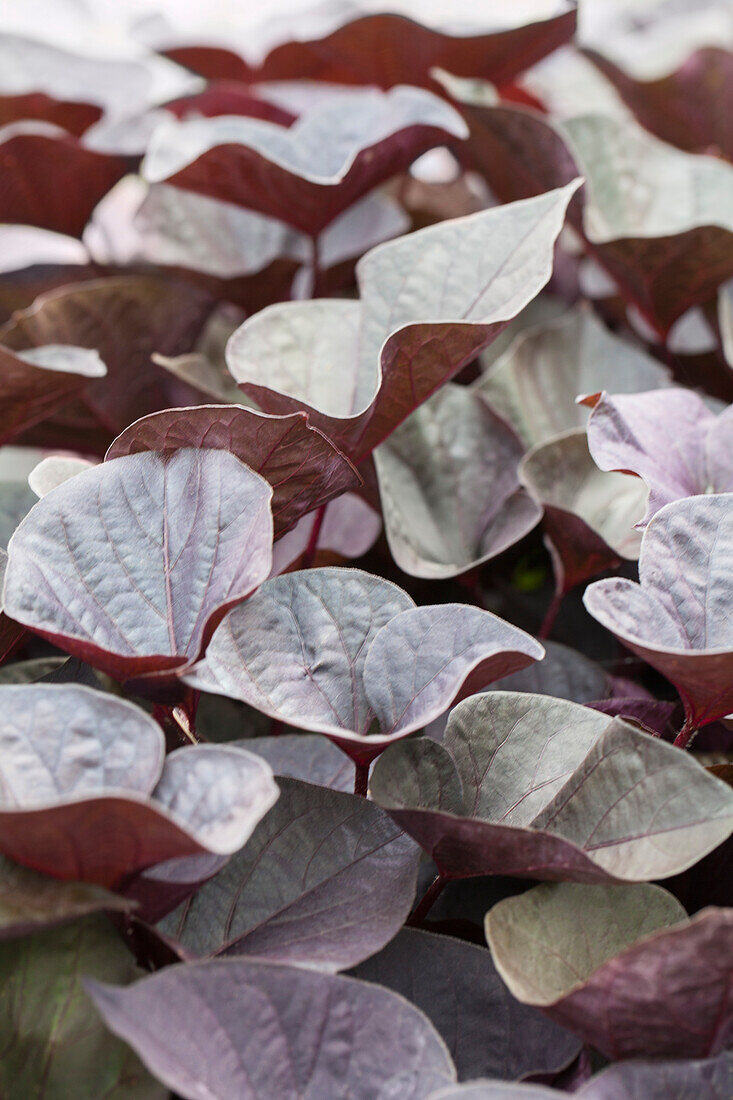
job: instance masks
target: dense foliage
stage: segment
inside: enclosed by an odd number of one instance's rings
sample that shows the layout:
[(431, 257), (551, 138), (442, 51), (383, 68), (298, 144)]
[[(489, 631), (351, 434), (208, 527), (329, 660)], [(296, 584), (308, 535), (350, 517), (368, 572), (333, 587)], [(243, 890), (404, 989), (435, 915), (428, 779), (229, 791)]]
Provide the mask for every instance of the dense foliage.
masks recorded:
[[(6, 1099), (157, 1100), (549, 1100), (567, 1090), (587, 1100), (725, 1100), (733, 1095), (733, 429), (733, 27), (713, 4), (702, 7), (723, 44), (668, 4), (618, 5), (594, 37), (579, 37), (575, 4), (517, 26), (452, 34), (390, 13), (336, 18), (254, 57), (220, 44), (169, 39), (123, 59), (0, 32), (0, 576), (0, 1093)], [(637, 45), (658, 67), (652, 75), (619, 60)]]

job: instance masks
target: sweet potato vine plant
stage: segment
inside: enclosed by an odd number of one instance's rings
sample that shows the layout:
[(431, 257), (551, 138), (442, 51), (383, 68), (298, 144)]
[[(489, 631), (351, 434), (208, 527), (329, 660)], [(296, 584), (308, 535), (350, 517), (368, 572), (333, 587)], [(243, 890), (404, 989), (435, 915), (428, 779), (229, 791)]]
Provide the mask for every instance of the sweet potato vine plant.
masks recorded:
[[(609, 12), (579, 37), (574, 4), (522, 25), (455, 33), (390, 14), (369, 14), (295, 35), (254, 60), (240, 45), (167, 39), (123, 61), (12, 33), (0, 33), (0, 315), (0, 1092), (6, 1099), (157, 1100), (549, 1100), (567, 1091), (589, 1100), (725, 1100), (733, 1094), (733, 741), (733, 142), (722, 99), (733, 78), (732, 43), (685, 50), (685, 20), (677, 17), (674, 59), (663, 54), (669, 28), (655, 5)], [(620, 62), (642, 40), (664, 71), (639, 73)]]

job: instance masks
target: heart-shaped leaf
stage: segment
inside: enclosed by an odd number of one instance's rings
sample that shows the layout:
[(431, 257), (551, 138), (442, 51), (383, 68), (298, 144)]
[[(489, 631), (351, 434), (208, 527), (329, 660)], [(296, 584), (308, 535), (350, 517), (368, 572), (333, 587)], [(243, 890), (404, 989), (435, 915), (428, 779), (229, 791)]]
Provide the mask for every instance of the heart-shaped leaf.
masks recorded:
[(164, 758), (164, 739), (158, 723), (130, 703), (77, 685), (34, 685), (0, 687), (3, 707), (1, 729), (4, 786), (0, 803), (0, 850), (18, 862), (62, 879), (76, 879), (111, 887), (147, 866), (179, 856), (205, 852), (226, 856), (241, 847), (278, 796), (270, 769), (260, 757), (230, 746), (203, 745), (181, 749)]
[[(674, 897), (656, 886), (609, 887), (568, 884), (546, 884), (499, 903), (487, 914), (486, 931), (495, 964), (513, 994), (525, 1003), (539, 1006), (550, 1018), (569, 1027), (611, 1059), (635, 1057), (706, 1058), (729, 1046), (733, 1027), (733, 997), (729, 983), (733, 956), (733, 910), (708, 908), (690, 920)], [(690, 1015), (689, 1003), (696, 1005), (694, 1015)]]
[(267, 963), (232, 959), (169, 967), (127, 989), (90, 980), (86, 987), (109, 1029), (129, 1043), (156, 1077), (187, 1100), (288, 1100), (295, 1095), (310, 1100), (350, 1095), (361, 1098), (399, 1095), (400, 1100), (421, 1100), (434, 1090), (455, 1080), (455, 1070), (442, 1040), (421, 1012), (391, 992), (353, 979)]
[(513, 426), (527, 448), (546, 442), (556, 435), (585, 426), (589, 414), (574, 401), (578, 395), (595, 394), (605, 389), (613, 393), (632, 393), (665, 385), (669, 376), (668, 370), (637, 347), (609, 332), (590, 309), (580, 307), (549, 323), (520, 334), (505, 353), (474, 385), (494, 409)]
[(403, 930), (378, 954), (364, 962), (353, 972), (353, 976), (388, 988), (402, 995), (424, 1012), (445, 1040), (460, 1077), (469, 1080), (477, 1076), (516, 1078), (532, 1073), (559, 1071), (570, 1063), (579, 1051), (579, 1043), (569, 1032), (548, 1023), (537, 1011), (524, 1009), (510, 994), (494, 968), (489, 951), (460, 940), (408, 928)]
[(454, 109), (428, 91), (402, 85), (385, 93), (370, 88), (331, 98), (305, 112), (289, 129), (260, 119), (231, 116), (200, 118), (162, 124), (153, 134), (142, 167), (142, 176), (152, 183), (163, 182), (267, 214), (315, 237), (339, 214), (386, 179), (406, 169), (421, 154), (435, 146), (466, 137), (466, 125)]
[(50, 412), (70, 399), (92, 379), (102, 379), (106, 374), (106, 367), (95, 351), (61, 345), (48, 345), (17, 353), (0, 346), (0, 385), (2, 389), (2, 405), (0, 411), (0, 441), (7, 442), (24, 429), (44, 419)]
[(271, 487), (227, 451), (183, 449), (168, 455), (152, 452), (128, 456), (90, 468), (67, 481), (37, 503), (11, 538), (3, 599), (7, 615), (118, 679), (148, 676), (163, 682), (198, 658), (225, 610), (246, 597), (270, 571), (272, 538)]
[(602, 470), (624, 471), (642, 478), (649, 490), (648, 510), (642, 522), (644, 526), (658, 510), (671, 501), (708, 493), (721, 493), (733, 490), (733, 406), (716, 415), (693, 390), (675, 388), (617, 396), (604, 393), (588, 399), (593, 408), (588, 422), (588, 446), (593, 459)]
[(40, 498), (77, 474), (96, 464), (88, 460), (60, 455), (51, 455), (39, 462), (28, 475), (28, 485), (35, 495)]
[(640, 553), (641, 537), (636, 525), (644, 513), (648, 493), (643, 483), (619, 473), (601, 472), (591, 458), (585, 430), (575, 429), (536, 446), (525, 456), (519, 468), (519, 479), (544, 511), (544, 522), (555, 575), (556, 592), (563, 594), (585, 580), (620, 564), (622, 560), (635, 560)]
[(410, 911), (415, 896), (419, 850), (381, 809), (364, 799), (289, 779), (279, 780), (280, 797), (241, 851), (213, 878), (159, 925), (160, 930), (193, 955), (242, 955), (333, 972), (353, 966), (380, 949), (395, 935)]
[(148, 451), (171, 453), (178, 449), (196, 447), (228, 451), (270, 483), (273, 489), (272, 509), (275, 535), (281, 535), (295, 525), (299, 518), (360, 483), (360, 478), (351, 464), (318, 429), (311, 428), (304, 413), (275, 417), (237, 405), (205, 405), (196, 407), (172, 409), (152, 414), (134, 423), (113, 442), (106, 455), (107, 459)]
[(0, 330), (0, 343), (16, 352), (61, 343), (97, 350), (109, 373), (104, 379), (86, 384), (83, 403), (72, 403), (44, 426), (43, 445), (103, 453), (112, 440), (134, 420), (157, 408), (197, 403), (201, 395), (193, 388), (173, 381), (169, 373), (149, 361), (153, 351), (173, 356), (190, 350), (213, 306), (210, 297), (191, 285), (148, 275), (100, 279), (60, 288), (38, 297), (32, 306), (19, 312)]
[(670, 876), (698, 861), (733, 831), (733, 791), (691, 758), (672, 746), (625, 723), (561, 699), (494, 691), (469, 698), (451, 713), (442, 745), (426, 738), (394, 744), (377, 763), (370, 781), (372, 796), (429, 853), (445, 877), (465, 877), (488, 874), (581, 881), (644, 880)]
[[(123, 158), (94, 151), (57, 127), (42, 123), (22, 122), (2, 128), (0, 132), (0, 154), (3, 164), (3, 186), (0, 192), (0, 222), (32, 225), (71, 236), (80, 237), (96, 204), (126, 172), (127, 166)], [(59, 187), (60, 173), (66, 182), (66, 187)]]
[[(362, 302), (327, 300), (278, 304), (258, 313), (233, 334), (227, 348), (227, 365), (242, 388), (266, 412), (283, 413), (301, 410), (355, 462), (363, 461), (409, 414), (486, 346), (547, 282), (552, 270), (553, 245), (562, 225), (566, 208), (580, 181), (574, 181), (566, 187), (533, 199), (432, 226), (375, 248), (363, 257), (356, 268)], [(443, 277), (446, 269), (452, 274), (448, 284)]]
[(675, 685), (685, 707), (688, 732), (733, 711), (733, 636), (729, 613), (731, 577), (730, 561), (733, 554), (733, 494), (692, 497), (669, 504), (656, 513), (644, 532), (639, 563), (640, 584), (622, 579), (600, 580), (589, 586), (583, 598), (587, 610), (628, 647), (667, 677)]
[(405, 592), (385, 580), (354, 570), (327, 567), (282, 575), (265, 583), (256, 595), (227, 616), (216, 631), (205, 658), (185, 679), (192, 686), (239, 698), (276, 719), (327, 735), (357, 761), (369, 762), (391, 742), (427, 724), (473, 690), (541, 658), (545, 652), (535, 639), (488, 613), (467, 605), (448, 604), (416, 608)]
[(152, 1079), (134, 1054), (105, 1028), (82, 986), (83, 976), (125, 984), (140, 974), (119, 935), (104, 918), (97, 916), (0, 945), (0, 1043), (4, 1052), (0, 1065), (0, 1089), (7, 1098), (73, 1096), (79, 1100), (164, 1100), (167, 1093)]
[(4, 661), (10, 654), (25, 633), (24, 628), (5, 615), (3, 610), (2, 591), (7, 565), (7, 553), (0, 547), (0, 661)]
[(517, 468), (523, 453), (522, 443), (505, 422), (495, 415), (481, 397), (464, 387), (448, 384), (417, 410), (374, 453), (387, 538), (395, 561), (406, 572), (417, 577), (442, 578), (455, 576), (493, 558), (525, 536), (539, 521), (542, 511), (520, 485)]
[(664, 141), (692, 153), (718, 152), (733, 161), (733, 128), (727, 112), (719, 110), (719, 105), (733, 95), (733, 56), (729, 50), (710, 46), (694, 51), (677, 70), (655, 79), (636, 79), (598, 51), (590, 48), (584, 51), (615, 88), (643, 126)]

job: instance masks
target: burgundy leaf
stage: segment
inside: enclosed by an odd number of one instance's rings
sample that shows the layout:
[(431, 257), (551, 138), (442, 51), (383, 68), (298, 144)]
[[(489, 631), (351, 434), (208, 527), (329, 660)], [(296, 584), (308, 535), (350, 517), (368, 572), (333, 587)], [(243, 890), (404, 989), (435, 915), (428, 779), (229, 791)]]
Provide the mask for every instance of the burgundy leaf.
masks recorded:
[(243, 850), (229, 860), (222, 870), (158, 926), (161, 932), (193, 955), (241, 955), (332, 972), (350, 967), (384, 947), (404, 923), (414, 899), (420, 850), (404, 835), (384, 811), (363, 798), (290, 779), (279, 780), (280, 799), (260, 823)]
[(563, 185), (580, 173), (586, 177), (583, 202), (579, 198), (569, 212), (574, 226), (582, 232), (590, 255), (601, 264), (626, 299), (635, 305), (662, 338), (686, 310), (709, 299), (733, 272), (733, 213), (729, 199), (733, 170), (723, 162), (678, 151), (657, 140), (630, 121), (599, 115), (573, 118), (558, 126), (536, 112), (520, 108), (472, 106), (466, 112), (471, 123), (470, 152), (492, 188), (504, 202), (526, 197)]
[(381, 952), (364, 962), (353, 972), (352, 976), (384, 986), (403, 996), (424, 1012), (445, 1040), (460, 1077), (468, 1080), (481, 1076), (516, 1078), (532, 1073), (558, 1071), (570, 1063), (579, 1051), (580, 1043), (568, 1032), (545, 1020), (539, 1012), (520, 1005), (509, 993), (495, 969), (488, 950), (456, 939), (407, 928), (402, 930)]
[(469, 698), (451, 713), (442, 745), (425, 737), (391, 746), (376, 764), (369, 784), (373, 797), (429, 853), (444, 876), (458, 878), (489, 874), (576, 881), (643, 880), (670, 876), (697, 861), (723, 841), (733, 829), (733, 792), (686, 754), (652, 736), (588, 708), (546, 696), (493, 691)]
[(576, 24), (576, 11), (572, 9), (522, 26), (480, 35), (454, 35), (428, 27), (401, 15), (384, 14), (366, 15), (353, 19), (321, 39), (289, 42), (275, 47), (259, 66), (249, 66), (229, 51), (201, 47), (169, 51), (168, 55), (210, 78), (229, 76), (239, 80), (282, 81), (297, 79), (347, 84), (377, 85), (385, 89), (401, 83), (432, 86), (431, 69), (438, 67), (458, 75), (479, 76), (498, 84), (506, 83), (572, 37)]
[(541, 1008), (550, 1018), (570, 1028), (610, 1059), (641, 1057), (660, 1058), (707, 1058), (729, 1047), (733, 1028), (733, 996), (730, 979), (733, 956), (733, 910), (708, 908), (690, 920), (674, 897), (655, 886), (609, 887), (548, 884), (499, 903), (487, 914), (487, 936), (498, 970), (517, 999)]
[[(84, 146), (75, 137), (42, 123), (19, 123), (0, 131), (0, 154), (3, 166), (2, 181), (0, 188), (0, 222), (32, 225), (80, 238), (94, 207), (128, 169), (123, 158), (96, 152)], [(64, 178), (65, 186), (59, 186), (59, 177)]]
[(686, 498), (665, 506), (653, 518), (644, 532), (639, 563), (640, 584), (622, 579), (598, 580), (587, 589), (583, 600), (589, 612), (620, 639), (631, 650), (661, 672), (676, 686), (685, 708), (689, 731), (733, 712), (733, 639), (729, 612), (731, 577), (730, 560), (733, 553), (733, 494)]
[(593, 459), (602, 470), (615, 470), (633, 474), (643, 479), (649, 490), (648, 511), (638, 526), (646, 525), (659, 508), (672, 501), (701, 494), (730, 492), (733, 488), (733, 407), (715, 415), (694, 391), (683, 389), (668, 389), (630, 395), (601, 394), (588, 399), (593, 408), (588, 423), (588, 446)]
[(59, 127), (75, 137), (79, 137), (102, 116), (101, 108), (90, 103), (62, 101), (40, 92), (15, 95), (0, 95), (0, 126), (5, 126), (18, 121), (35, 120), (49, 123)]
[(585, 53), (613, 85), (644, 127), (665, 141), (689, 152), (719, 153), (733, 161), (733, 128), (729, 114), (722, 107), (733, 95), (733, 53), (729, 50), (711, 46), (694, 51), (676, 71), (654, 79), (636, 80), (608, 58), (593, 49), (585, 49)]
[(457, 112), (429, 92), (399, 86), (386, 94), (369, 88), (315, 107), (300, 117), (289, 129), (263, 120), (230, 115), (163, 124), (153, 135), (142, 168), (143, 177), (153, 183), (162, 181), (275, 217), (313, 237), (322, 231), (331, 221), (378, 184), (404, 170), (427, 149), (466, 137), (466, 127)]
[(158, 451), (170, 454), (179, 449), (195, 447), (228, 451), (270, 483), (273, 489), (272, 508), (275, 536), (283, 534), (296, 524), (300, 517), (359, 484), (361, 479), (348, 459), (339, 452), (322, 433), (309, 425), (305, 414), (274, 417), (237, 405), (204, 405), (154, 413), (135, 422), (116, 439), (107, 452), (106, 460), (147, 451)]
[(3, 600), (7, 615), (118, 679), (149, 677), (164, 683), (198, 658), (226, 609), (247, 596), (270, 572), (272, 539), (271, 488), (265, 481), (225, 451), (186, 449), (166, 455), (155, 452), (127, 456), (83, 471), (58, 487), (36, 504), (11, 539)]
[(202, 91), (165, 103), (165, 109), (181, 120), (191, 116), (208, 117), (223, 115), (238, 115), (260, 119), (287, 127), (295, 120), (296, 116), (258, 95), (235, 79), (215, 79)]
[(158, 408), (195, 403), (201, 397), (194, 388), (175, 382), (167, 372), (149, 361), (153, 351), (173, 356), (191, 349), (213, 305), (209, 296), (194, 287), (180, 282), (147, 275), (101, 279), (61, 288), (42, 295), (28, 309), (16, 314), (0, 331), (0, 343), (16, 352), (59, 343), (97, 350), (109, 373), (103, 381), (86, 385), (83, 404), (72, 403), (55, 417), (48, 427), (51, 445), (102, 452), (132, 420)]
[(185, 678), (192, 686), (243, 700), (277, 720), (325, 734), (357, 761), (373, 760), (389, 743), (426, 725), (465, 695), (542, 657), (545, 651), (533, 638), (485, 611), (466, 605), (448, 604), (416, 608), (406, 593), (390, 583), (355, 570), (328, 568), (281, 575), (265, 583), (255, 596), (229, 614), (214, 635), (205, 658)]
[[(552, 271), (552, 250), (571, 196), (578, 186), (577, 180), (561, 191), (430, 227), (375, 248), (361, 258), (357, 271), (362, 303), (329, 299), (275, 305), (245, 322), (232, 336), (227, 347), (227, 365), (243, 390), (267, 412), (281, 414), (302, 409), (353, 460), (360, 463), (421, 403), (476, 356), (545, 285)], [(446, 269), (453, 277), (445, 283)]]
[(350, 1096), (357, 1100), (400, 1095), (400, 1100), (421, 1100), (434, 1090), (455, 1080), (455, 1070), (442, 1040), (424, 1015), (399, 996), (365, 982), (269, 963), (231, 959), (172, 966), (127, 988), (90, 981), (85, 985), (109, 1029), (129, 1043), (156, 1077), (187, 1100), (287, 1100), (295, 1096), (310, 1100)]
[(155, 720), (124, 700), (75, 685), (25, 685), (0, 689), (4, 706), (0, 733), (3, 749), (3, 787), (0, 805), (0, 849), (17, 862), (62, 879), (74, 879), (112, 887), (143, 868), (178, 856), (208, 853), (227, 856), (242, 846), (259, 820), (275, 802), (278, 792), (266, 763), (241, 749), (209, 745), (180, 749), (165, 758), (164, 737)]
[(0, 411), (0, 442), (7, 442), (26, 428), (40, 421), (83, 389), (90, 380), (105, 378), (107, 368), (96, 352), (82, 348), (59, 344), (43, 346), (15, 353), (0, 345), (0, 385), (2, 392)]

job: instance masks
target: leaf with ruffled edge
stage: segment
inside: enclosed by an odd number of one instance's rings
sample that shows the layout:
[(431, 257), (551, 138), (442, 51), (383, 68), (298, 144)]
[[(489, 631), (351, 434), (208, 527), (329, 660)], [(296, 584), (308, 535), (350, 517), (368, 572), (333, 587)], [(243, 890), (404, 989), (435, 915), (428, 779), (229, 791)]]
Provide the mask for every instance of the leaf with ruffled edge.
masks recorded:
[(152, 135), (140, 173), (151, 183), (162, 182), (266, 214), (314, 237), (346, 209), (385, 180), (403, 171), (426, 150), (465, 138), (468, 131), (461, 117), (451, 106), (428, 91), (400, 85), (387, 92), (367, 88), (329, 98), (307, 110), (288, 128), (260, 119), (231, 115), (162, 123)]
[(588, 422), (588, 445), (591, 456), (601, 470), (626, 472), (641, 478), (649, 489), (648, 510), (638, 526), (645, 526), (659, 509), (672, 501), (703, 494), (730, 492), (733, 488), (733, 406), (718, 414), (712, 412), (698, 394), (688, 389), (675, 388), (631, 394), (602, 393), (585, 399), (592, 409)]
[(552, 272), (554, 243), (562, 227), (566, 207), (580, 183), (577, 179), (564, 188), (528, 200), (435, 225), (371, 249), (356, 266), (361, 302), (329, 299), (283, 303), (267, 308), (245, 322), (229, 339), (226, 356), (229, 369), (246, 394), (268, 413), (302, 411), (358, 465), (412, 412), (491, 342), (546, 284)]
[(356, 570), (326, 567), (283, 575), (266, 582), (251, 599), (229, 613), (215, 633), (204, 658), (184, 679), (190, 686), (241, 699), (277, 720), (327, 735), (357, 762), (368, 763), (390, 743), (422, 727), (477, 688), (542, 658), (544, 650), (533, 638), (491, 614), (468, 605), (449, 604), (415, 607), (408, 595), (388, 581)]
[(272, 509), (275, 537), (280, 536), (293, 527), (302, 516), (359, 484), (361, 479), (348, 459), (317, 429), (309, 426), (306, 414), (272, 416), (238, 405), (205, 405), (193, 407), (172, 409), (150, 414), (131, 425), (111, 444), (105, 460), (148, 451), (157, 451), (169, 454), (181, 449), (198, 447), (227, 451), (268, 481), (273, 490)]
[(178, 856), (206, 853), (228, 855), (240, 849), (279, 794), (268, 765), (260, 757), (230, 746), (201, 745), (177, 750), (166, 757), (162, 730), (152, 718), (128, 702), (79, 685), (33, 685), (0, 687), (3, 784), (0, 806), (0, 850), (17, 862), (56, 877), (114, 887), (144, 868)]

